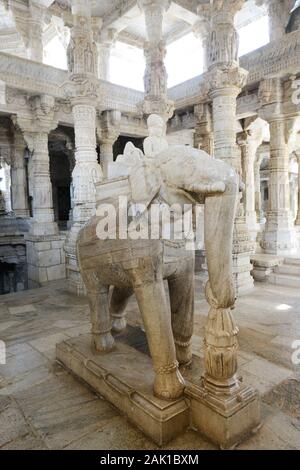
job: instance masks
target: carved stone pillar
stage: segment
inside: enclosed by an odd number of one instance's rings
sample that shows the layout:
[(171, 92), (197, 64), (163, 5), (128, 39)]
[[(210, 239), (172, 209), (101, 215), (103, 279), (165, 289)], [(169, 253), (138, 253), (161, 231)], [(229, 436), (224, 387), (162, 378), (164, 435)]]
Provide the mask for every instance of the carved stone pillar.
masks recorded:
[(97, 132), (100, 144), (100, 161), (104, 176), (107, 177), (109, 164), (113, 162), (113, 146), (120, 134), (121, 113), (118, 111), (103, 111), (98, 120), (97, 127)]
[(244, 201), (244, 207), (247, 225), (252, 241), (255, 242), (257, 234), (259, 228), (257, 224), (257, 217), (255, 205), (255, 177), (254, 170), (257, 150), (262, 142), (262, 133), (253, 131), (249, 128), (239, 140), (239, 145), (241, 146), (242, 158), (242, 175), (245, 186), (243, 199)]
[(159, 115), (166, 120), (172, 116), (174, 109), (174, 103), (167, 100), (167, 74), (164, 62), (166, 52), (166, 48), (163, 39), (162, 30), (164, 13), (168, 8), (170, 3), (169, 0), (139, 0), (139, 6), (144, 11), (147, 34), (148, 41), (145, 45), (144, 49), (146, 61), (146, 68), (144, 77), (145, 97), (143, 104), (143, 112), (148, 115), (154, 113)]
[(194, 106), (195, 126), (195, 132), (194, 143), (195, 147), (203, 150), (213, 157), (214, 153), (213, 129), (212, 116), (212, 112), (210, 104), (200, 104)]
[(286, 34), (286, 29), (289, 19), (289, 15), (291, 10), (295, 4), (295, 0), (256, 0), (256, 3), (258, 6), (265, 5), (269, 17), (269, 21), (270, 41), (278, 40)]
[[(232, 303), (225, 301), (218, 303), (208, 282), (206, 286), (206, 298), (211, 307), (205, 328), (204, 346), (205, 366), (199, 397), (195, 390), (191, 398), (195, 400), (194, 409), (198, 409), (193, 425), (222, 447), (229, 447), (238, 441), (241, 436), (257, 427), (260, 421), (259, 404), (257, 394), (252, 388), (243, 386), (238, 376), (237, 366), (238, 330), (231, 312)], [(209, 94), (213, 104), (213, 117), (214, 151), (215, 157), (226, 161), (241, 175), (241, 154), (236, 142), (236, 99), (245, 82), (248, 72), (238, 67), (237, 52), (237, 33), (234, 27), (234, 16), (244, 2), (236, 0), (215, 0), (210, 3), (212, 24), (208, 58)], [(250, 244), (242, 205), (239, 203), (239, 213), (236, 219), (233, 240), (233, 278), (238, 292), (252, 288), (253, 281), (250, 275)]]
[[(214, 141), (214, 156), (225, 161), (229, 164), (241, 175), (241, 153), (236, 142), (236, 99), (244, 83), (248, 73), (242, 69), (235, 67), (235, 68), (224, 70), (217, 69), (211, 70), (211, 86), (210, 93), (213, 103), (213, 119)], [(233, 262), (233, 268), (235, 281), (238, 294), (249, 292), (253, 287), (253, 280), (250, 274), (251, 269), (250, 258), (250, 254), (253, 250), (253, 244), (251, 241), (242, 205), (237, 215), (234, 237)]]
[(35, 1), (29, 0), (29, 9), (28, 32), (28, 58), (35, 61), (43, 62), (43, 28), (45, 16), (47, 9), (38, 3), (33, 2)]
[(98, 21), (96, 24), (94, 22), (94, 38), (96, 43), (98, 56), (98, 78), (102, 80), (109, 81), (110, 79), (110, 60), (112, 49), (113, 49), (116, 37), (116, 31), (113, 29), (109, 29), (105, 34), (100, 30), (101, 26)]
[(24, 115), (18, 115), (16, 123), (22, 132), (28, 148), (30, 152), (30, 165), (31, 169), (30, 174), (31, 179), (30, 184), (32, 200), (32, 206), (33, 218), (30, 230), (30, 234), (36, 236), (53, 235), (58, 232), (57, 224), (54, 221), (54, 217), (52, 195), (52, 187), (50, 177), (49, 155), (48, 148), (48, 136), (49, 132), (57, 127), (57, 122), (54, 118), (54, 97), (44, 95), (33, 98), (32, 105), (33, 115), (29, 117)]
[(57, 224), (54, 221), (54, 217), (52, 195), (52, 186), (50, 178), (49, 158), (48, 147), (48, 133), (53, 129), (49, 129), (49, 131), (36, 131), (26, 130), (24, 133), (24, 137), (27, 143), (28, 148), (31, 153), (31, 159), (32, 171), (31, 175), (32, 179), (31, 183), (32, 191), (32, 200), (33, 222), (30, 229), (30, 233), (37, 236), (44, 235), (52, 235), (58, 232)]
[(295, 225), (298, 226), (300, 226), (300, 151), (296, 151), (295, 154), (297, 158), (298, 168), (298, 207), (297, 216), (295, 221)]
[(26, 143), (21, 133), (17, 130), (15, 130), (14, 135), (14, 143), (12, 147), (11, 160), (11, 187), (12, 209), (16, 217), (21, 217), (25, 218), (29, 217), (28, 199), (27, 188), (27, 177), (26, 173), (25, 160), (24, 156), (26, 147)]
[(207, 71), (208, 65), (208, 50), (209, 46), (210, 28), (210, 5), (204, 4), (198, 6), (197, 12), (199, 16), (199, 21), (197, 21), (193, 28), (193, 31), (195, 35), (200, 41), (202, 47), (203, 53), (203, 72)]
[(257, 221), (259, 224), (262, 223), (262, 217), (261, 188), (261, 178), (260, 174), (261, 162), (262, 162), (261, 157), (260, 158), (259, 155), (254, 164), (254, 172), (255, 192), (255, 208)]
[(32, 116), (22, 115), (17, 115), (17, 124), (22, 131), (30, 153), (30, 188), (32, 199), (32, 221), (29, 232), (26, 238), (26, 250), (28, 270), (28, 284), (30, 288), (38, 287), (45, 282), (65, 278), (65, 258), (63, 247), (65, 236), (58, 233), (58, 228), (54, 218), (52, 195), (52, 186), (50, 178), (48, 143), (48, 133), (57, 127), (57, 122), (54, 116), (54, 97), (43, 95), (32, 99)]
[[(230, 164), (241, 176), (241, 153), (236, 141), (236, 100), (247, 79), (248, 72), (238, 66), (238, 34), (235, 28), (234, 21), (235, 14), (239, 11), (244, 4), (244, 0), (214, 0), (211, 5), (211, 29), (208, 53), (209, 69), (209, 95), (212, 99), (213, 113), (214, 153), (215, 157), (223, 160)], [(245, 293), (253, 289), (253, 280), (250, 274), (251, 269), (250, 256), (253, 247), (247, 227), (243, 207), (240, 206), (236, 223), (234, 237), (233, 271), (238, 294)]]
[(290, 254), (296, 249), (296, 236), (290, 210), (289, 164), (289, 142), (294, 136), (291, 130), (293, 126), (294, 118), (287, 119), (282, 113), (282, 84), (280, 79), (271, 79), (261, 82), (259, 92), (261, 104), (260, 115), (269, 123), (270, 133), (270, 158), (269, 203), (265, 231), (262, 242), (262, 247), (266, 253), (277, 254)]
[(68, 65), (70, 76), (70, 83), (73, 88), (72, 107), (74, 121), (75, 143), (75, 166), (72, 173), (72, 203), (73, 211), (72, 216), (73, 224), (68, 236), (65, 247), (67, 275), (70, 290), (79, 294), (84, 294), (84, 285), (80, 273), (77, 261), (76, 248), (76, 242), (78, 234), (82, 226), (95, 212), (95, 183), (102, 179), (102, 174), (100, 166), (97, 161), (96, 144), (96, 106), (98, 89), (97, 74), (98, 65), (97, 60), (97, 49), (94, 39), (91, 17), (91, 5), (89, 0), (72, 0), (72, 11), (74, 23), (68, 48)]

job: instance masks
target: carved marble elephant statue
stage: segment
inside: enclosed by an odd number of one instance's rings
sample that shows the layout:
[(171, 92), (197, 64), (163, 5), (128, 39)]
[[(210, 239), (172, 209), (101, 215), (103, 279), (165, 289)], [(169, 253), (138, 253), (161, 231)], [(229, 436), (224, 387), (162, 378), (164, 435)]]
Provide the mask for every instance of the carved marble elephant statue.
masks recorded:
[[(185, 384), (179, 369), (180, 365), (189, 363), (192, 357), (191, 348), (191, 339), (193, 331), (194, 296), (194, 252), (185, 250), (185, 240), (145, 239), (133, 240), (129, 239), (100, 240), (97, 236), (97, 225), (100, 217), (96, 215), (84, 226), (79, 235), (77, 243), (78, 258), (82, 276), (86, 287), (90, 307), (92, 327), (92, 348), (97, 353), (109, 352), (114, 346), (114, 339), (111, 333), (112, 328), (119, 332), (125, 325), (123, 313), (129, 298), (134, 292), (143, 320), (155, 372), (154, 387), (154, 394), (164, 399), (175, 399), (183, 394)], [(232, 238), (238, 191), (238, 179), (235, 171), (222, 161), (213, 158), (204, 152), (187, 146), (174, 146), (164, 150), (154, 159), (145, 158), (134, 166), (129, 178), (133, 203), (143, 203), (147, 212), (154, 203), (189, 205), (205, 202), (204, 216), (205, 224), (205, 243), (209, 276), (209, 288), (211, 301), (217, 303), (219, 308), (229, 308), (235, 303), (235, 291), (232, 279)], [(164, 285), (165, 278), (169, 285), (170, 305), (168, 303)], [(109, 288), (114, 285), (110, 298)]]

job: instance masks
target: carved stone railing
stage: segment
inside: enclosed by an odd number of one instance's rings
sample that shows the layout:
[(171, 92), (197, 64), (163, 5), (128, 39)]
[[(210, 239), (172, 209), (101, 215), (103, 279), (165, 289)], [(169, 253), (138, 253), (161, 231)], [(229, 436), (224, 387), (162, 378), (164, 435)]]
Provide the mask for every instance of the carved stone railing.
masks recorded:
[(267, 77), (280, 76), (284, 76), (290, 73), (300, 72), (300, 30), (288, 34), (278, 41), (275, 41), (264, 46), (240, 58), (240, 66), (249, 71), (247, 82), (247, 85), (251, 85), (258, 82)]
[[(0, 79), (5, 83), (7, 87), (16, 89), (31, 94), (48, 94), (53, 96), (57, 99), (66, 99), (70, 90), (70, 85), (68, 79), (68, 72), (57, 68), (4, 53), (0, 53)], [(104, 81), (99, 81), (99, 107), (102, 109), (117, 109), (125, 113), (139, 113), (137, 106), (143, 100), (144, 94), (141, 92)]]
[(67, 81), (68, 77), (67, 72), (63, 70), (26, 59), (0, 52), (0, 80), (3, 80), (7, 86), (28, 92), (29, 93), (43, 93), (51, 95), (57, 98), (64, 98), (64, 91), (62, 85)]
[[(4, 82), (8, 88), (16, 89), (31, 94), (48, 94), (53, 96), (58, 100), (68, 100), (68, 92), (70, 85), (68, 79), (68, 72), (57, 68), (4, 53), (0, 53), (0, 80)], [(270, 43), (263, 47), (244, 56), (240, 60), (240, 66), (249, 71), (247, 86), (255, 89), (255, 85), (266, 77), (283, 76), (300, 72), (300, 30), (287, 35), (279, 41)], [(98, 105), (100, 109), (117, 109), (126, 114), (140, 115), (140, 109), (139, 104), (143, 101), (144, 93), (104, 81), (99, 81), (99, 87), (100, 91)], [(175, 101), (175, 109), (181, 109), (192, 106), (205, 99), (206, 79), (205, 73), (169, 89), (168, 94), (170, 99)], [(242, 95), (238, 100), (238, 112), (241, 116), (254, 112), (258, 107), (257, 94), (253, 93), (249, 95)]]
[[(278, 76), (283, 76), (299, 72), (300, 68), (300, 30), (288, 34), (281, 40), (270, 43), (240, 58), (240, 66), (249, 71), (247, 82), (247, 87), (257, 85), (263, 78)], [(175, 108), (180, 109), (195, 104), (205, 98), (205, 90), (203, 87), (206, 81), (206, 74), (202, 74), (169, 89), (168, 94), (170, 99), (175, 101)], [(249, 101), (253, 107), (254, 99), (252, 96)]]

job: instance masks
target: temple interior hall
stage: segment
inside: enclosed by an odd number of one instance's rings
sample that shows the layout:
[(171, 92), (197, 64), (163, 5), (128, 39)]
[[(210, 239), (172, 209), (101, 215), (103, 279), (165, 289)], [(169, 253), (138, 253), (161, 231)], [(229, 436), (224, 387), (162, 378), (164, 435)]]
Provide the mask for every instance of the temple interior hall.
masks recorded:
[[(253, 450), (300, 450), (300, 0), (0, 0), (0, 450), (160, 450), (212, 450), (229, 448)], [(108, 311), (103, 288), (97, 293), (94, 273), (85, 271), (85, 260), (79, 254), (82, 232), (93, 228), (92, 222), (105, 195), (123, 196), (127, 182), (131, 182), (131, 194), (139, 194), (141, 202), (166, 204), (167, 194), (186, 196), (188, 187), (192, 202), (200, 185), (205, 196), (197, 200), (198, 218), (192, 215), (195, 259), (189, 264), (174, 241), (165, 242), (179, 266), (187, 262), (186, 274), (181, 275), (180, 288), (192, 286), (182, 301), (171, 297), (179, 277), (164, 277), (164, 294), (172, 320), (170, 340), (177, 356), (167, 364), (156, 364), (158, 337), (141, 311), (144, 303), (153, 305), (153, 319), (159, 309), (154, 287), (149, 299), (139, 294), (148, 258), (117, 265), (115, 252), (105, 252), (117, 278), (133, 279), (135, 295), (116, 299), (107, 283), (112, 325), (96, 317), (95, 310)], [(228, 228), (233, 207), (226, 204), (232, 174), (236, 177), (237, 194), (231, 232)], [(159, 190), (152, 192), (159, 164), (183, 183), (177, 186), (159, 174)], [(179, 373), (185, 379), (185, 392), (172, 396), (157, 391), (162, 387), (175, 389)], [(178, 334), (179, 315), (185, 311), (194, 313)], [(84, 341), (91, 336), (97, 353), (93, 356)], [(189, 155), (191, 160), (190, 182), (184, 178)], [(229, 272), (224, 269), (228, 242), (230, 250)], [(187, 348), (190, 352), (190, 361), (178, 359)], [(192, 183), (193, 173), (199, 168), (199, 185)], [(116, 345), (110, 356), (107, 334)], [(124, 378), (115, 364), (124, 361)], [(224, 204), (211, 212), (218, 197)], [(180, 168), (179, 147), (186, 159)], [(212, 239), (220, 241), (212, 251)], [(231, 289), (236, 300), (229, 303)], [(227, 300), (218, 303), (218, 293)], [(139, 242), (131, 245), (138, 252)]]

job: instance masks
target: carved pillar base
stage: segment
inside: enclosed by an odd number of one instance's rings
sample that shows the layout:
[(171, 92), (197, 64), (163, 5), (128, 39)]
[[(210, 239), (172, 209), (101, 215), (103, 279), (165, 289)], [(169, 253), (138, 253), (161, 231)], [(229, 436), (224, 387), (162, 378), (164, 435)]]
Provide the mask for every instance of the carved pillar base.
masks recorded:
[(65, 254), (64, 252), (65, 234), (58, 234), (60, 235), (46, 236), (38, 236), (28, 235), (26, 238), (26, 250), (28, 270), (28, 288), (35, 288), (39, 287), (44, 283), (55, 280), (63, 279), (66, 277)]
[(205, 329), (204, 349), (205, 353), (205, 371), (200, 385), (191, 384), (186, 393), (191, 401), (191, 408), (192, 426), (198, 430), (223, 449), (234, 447), (252, 432), (260, 426), (260, 406), (258, 393), (250, 387), (242, 386), (242, 380), (238, 374), (237, 356), (238, 344), (238, 328), (231, 312), (234, 306), (225, 308), (230, 302), (223, 302), (223, 308), (217, 299), (213, 297), (209, 281), (205, 291), (207, 300), (211, 307), (209, 313)]
[(245, 216), (240, 213), (235, 222), (233, 245), (233, 276), (235, 283), (236, 290), (238, 295), (242, 295), (250, 292), (254, 287), (254, 281), (251, 275), (252, 266), (250, 262), (250, 256), (253, 254), (255, 245), (251, 238), (247, 225)]
[[(296, 232), (294, 228), (291, 224), (290, 215), (282, 213), (280, 215), (268, 213), (268, 218), (266, 228), (261, 245), (265, 253), (269, 254), (282, 255), (287, 255), (295, 253), (297, 249), (297, 241)], [(282, 224), (278, 223), (281, 219)], [(279, 225), (283, 225), (281, 229)]]
[(260, 403), (258, 393), (250, 387), (241, 386), (237, 394), (228, 396), (224, 395), (217, 395), (209, 391), (203, 386), (192, 384), (186, 390), (186, 395), (190, 399), (191, 415), (192, 418), (191, 427), (197, 429), (202, 434), (212, 441), (222, 449), (228, 449), (233, 448), (250, 435), (258, 430), (260, 426)]

